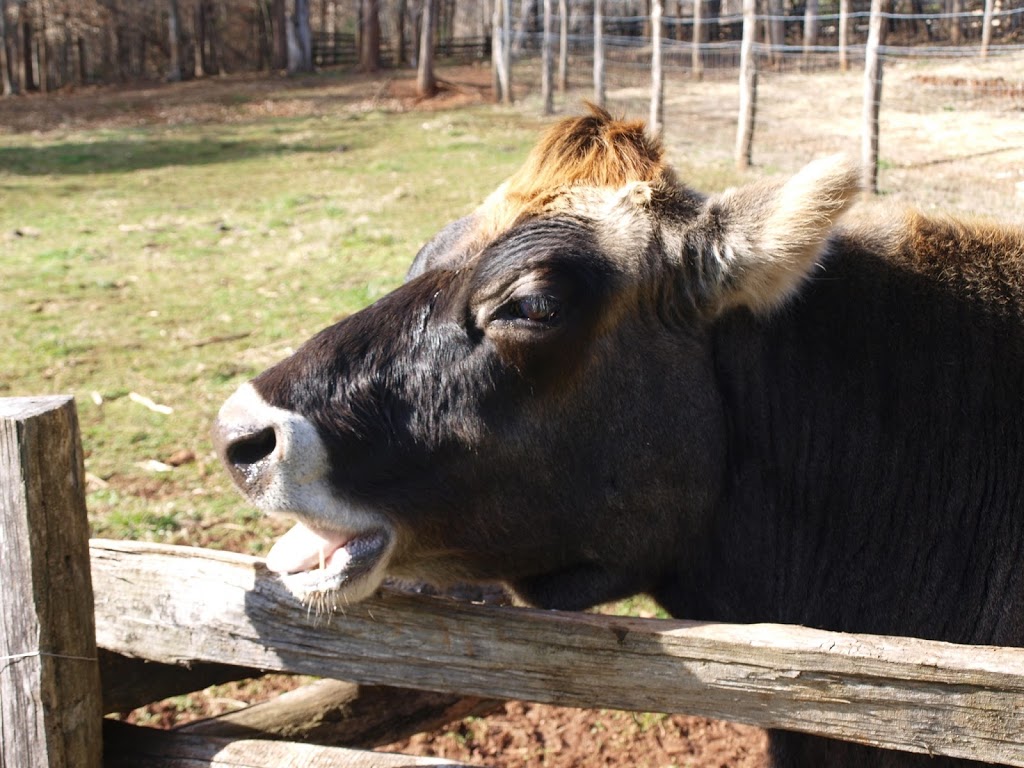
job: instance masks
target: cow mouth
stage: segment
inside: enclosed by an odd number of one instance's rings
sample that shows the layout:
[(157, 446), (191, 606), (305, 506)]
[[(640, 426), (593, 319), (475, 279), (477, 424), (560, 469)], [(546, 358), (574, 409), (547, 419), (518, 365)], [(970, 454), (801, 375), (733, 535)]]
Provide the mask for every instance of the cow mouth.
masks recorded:
[(285, 585), (299, 597), (307, 598), (315, 594), (336, 592), (350, 593), (353, 600), (362, 599), (379, 585), (370, 576), (383, 569), (376, 568), (383, 563), (391, 548), (392, 536), (384, 527), (357, 533), (314, 528), (300, 521), (274, 544), (267, 556), (266, 563), (268, 570), (279, 574)]

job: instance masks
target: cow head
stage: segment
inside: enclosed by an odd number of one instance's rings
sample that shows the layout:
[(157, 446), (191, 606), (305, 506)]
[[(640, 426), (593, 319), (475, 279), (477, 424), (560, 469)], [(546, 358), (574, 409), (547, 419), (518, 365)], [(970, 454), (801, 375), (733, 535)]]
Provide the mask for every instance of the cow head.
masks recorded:
[(241, 387), (223, 406), (213, 436), (237, 485), (256, 507), (299, 522), (271, 551), (267, 562), (299, 596), (357, 601), (372, 593), (386, 575), (426, 581), (504, 580), (530, 602), (549, 607), (576, 608), (652, 588), (686, 566), (720, 494), (726, 456), (724, 414), (717, 390), (708, 330), (722, 314), (740, 306), (765, 313), (787, 300), (813, 268), (833, 221), (856, 194), (856, 174), (836, 160), (814, 163), (784, 185), (746, 187), (706, 198), (680, 184), (641, 124), (616, 121), (600, 110), (555, 125), (518, 172), (472, 214), (446, 228), (417, 255), (406, 284), (366, 309), (318, 333), (291, 356)]

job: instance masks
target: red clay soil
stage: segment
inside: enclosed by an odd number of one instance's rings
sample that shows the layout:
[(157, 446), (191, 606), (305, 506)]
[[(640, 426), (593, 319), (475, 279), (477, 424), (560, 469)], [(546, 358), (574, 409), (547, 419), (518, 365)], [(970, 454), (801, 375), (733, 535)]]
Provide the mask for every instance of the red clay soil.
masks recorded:
[(597, 766), (643, 768), (763, 768), (766, 764), (766, 734), (757, 728), (701, 718), (572, 709), (517, 702), (506, 703), (503, 711), (489, 717), (458, 722), (436, 732), (418, 735), (406, 741), (387, 746), (384, 750), (424, 756), (435, 756), (498, 768), (568, 768)]

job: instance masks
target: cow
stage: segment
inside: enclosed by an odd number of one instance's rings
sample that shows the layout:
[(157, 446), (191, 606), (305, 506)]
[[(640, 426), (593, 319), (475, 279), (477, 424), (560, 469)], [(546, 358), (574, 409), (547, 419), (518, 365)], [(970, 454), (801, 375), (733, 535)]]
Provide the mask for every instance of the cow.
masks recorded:
[[(783, 183), (756, 183), (705, 196), (682, 183), (644, 126), (595, 109), (552, 126), (517, 172), (469, 215), (447, 226), (417, 254), (404, 284), (369, 307), (314, 335), (292, 355), (241, 386), (221, 408), (213, 439), (236, 484), (254, 507), (298, 521), (271, 549), (266, 564), (301, 598), (345, 603), (369, 597), (386, 577), (435, 583), (504, 581), (526, 604), (576, 611), (638, 593), (649, 593), (674, 617), (729, 622), (781, 622), (838, 631), (904, 635), (962, 643), (1021, 646), (1024, 639), (1024, 230), (981, 220), (963, 221), (859, 204), (858, 174), (842, 159), (815, 160)], [(774, 732), (769, 747), (775, 766), (953, 766), (961, 761), (879, 750), (801, 734)]]

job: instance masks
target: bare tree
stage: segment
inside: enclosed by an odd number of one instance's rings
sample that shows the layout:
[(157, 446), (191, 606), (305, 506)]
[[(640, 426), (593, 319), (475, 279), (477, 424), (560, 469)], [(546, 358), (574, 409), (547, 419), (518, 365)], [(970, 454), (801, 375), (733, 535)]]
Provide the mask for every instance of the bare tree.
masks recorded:
[(603, 0), (594, 0), (593, 32), (594, 46), (593, 60), (594, 82), (594, 102), (599, 107), (604, 107), (606, 99), (603, 30)]
[(705, 41), (705, 28), (703, 22), (703, 0), (693, 0), (693, 24), (691, 58), (691, 73), (694, 80), (701, 80), (703, 77), (703, 63), (701, 46)]
[(512, 102), (511, 75), (511, 0), (494, 0), (492, 19), (492, 67), (494, 75), (494, 87), (495, 101), (500, 101), (507, 104)]
[(992, 25), (994, 6), (994, 0), (985, 0), (982, 35), (981, 50), (981, 57), (985, 59), (988, 55), (988, 51), (991, 40)]
[(0, 0), (0, 85), (0, 95), (7, 96), (11, 95), (15, 92), (13, 83), (10, 74), (8, 55), (8, 42), (6, 12), (7, 11), (6, 0)]
[(803, 41), (804, 53), (805, 58), (809, 56), (813, 48), (818, 45), (820, 23), (818, 11), (819, 4), (818, 0), (806, 0)]
[(569, 23), (568, 0), (559, 0), (560, 33), (559, 40), (558, 89), (564, 94), (568, 89), (568, 33)]
[(421, 34), (419, 47), (420, 51), (417, 70), (417, 95), (422, 98), (429, 98), (436, 94), (437, 84), (434, 69), (434, 55), (435, 49), (434, 42), (437, 23), (437, 0), (422, 0)]
[(44, 0), (38, 0), (37, 7), (37, 13), (38, 23), (35, 42), (36, 52), (36, 60), (37, 84), (40, 92), (45, 93), (49, 91), (49, 57), (47, 33), (47, 24), (46, 9)]
[(405, 24), (407, 12), (407, 0), (396, 0), (395, 5), (394, 23), (395, 29), (394, 54), (394, 58), (393, 62), (396, 67), (401, 67), (405, 64), (406, 58), (406, 28)]
[(169, 61), (167, 75), (167, 81), (176, 82), (181, 79), (181, 57), (180, 53), (181, 31), (181, 24), (178, 0), (168, 0), (168, 33)]
[(289, 19), (287, 26), (288, 72), (292, 73), (313, 71), (309, 0), (295, 0), (293, 13)]
[(516, 24), (514, 40), (511, 51), (518, 54), (522, 51), (523, 44), (531, 16), (534, 8), (535, 0), (521, 0), (519, 17)]
[(553, 113), (553, 51), (552, 28), (552, 0), (543, 0), (543, 28), (542, 51), (542, 88), (543, 114), (548, 115)]
[(962, 4), (961, 0), (948, 0), (947, 10), (951, 15), (949, 19), (949, 26), (950, 42), (955, 45), (961, 44), (962, 30), (962, 21), (960, 15), (962, 12)]
[(850, 0), (839, 0), (839, 10), (838, 49), (840, 70), (844, 72), (848, 70), (848, 44), (849, 28)]
[(359, 69), (363, 72), (376, 72), (379, 68), (380, 46), (380, 23), (379, 4), (378, 0), (362, 0), (362, 20), (360, 34)]
[(273, 68), (279, 70), (287, 69), (288, 63), (288, 31), (287, 9), (285, 0), (272, 0), (271, 9), (271, 16), (273, 27), (274, 45)]

